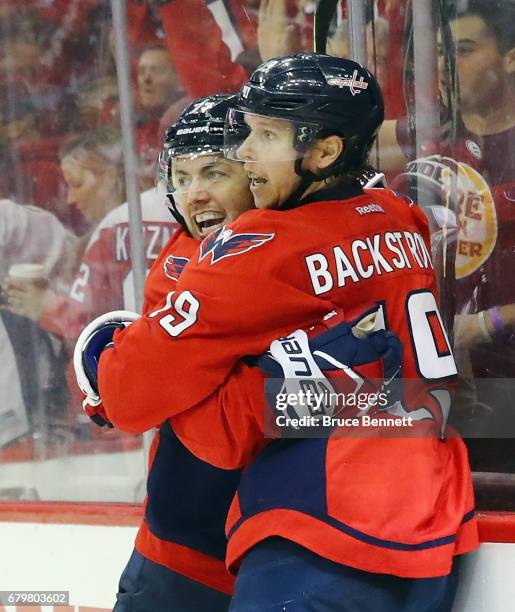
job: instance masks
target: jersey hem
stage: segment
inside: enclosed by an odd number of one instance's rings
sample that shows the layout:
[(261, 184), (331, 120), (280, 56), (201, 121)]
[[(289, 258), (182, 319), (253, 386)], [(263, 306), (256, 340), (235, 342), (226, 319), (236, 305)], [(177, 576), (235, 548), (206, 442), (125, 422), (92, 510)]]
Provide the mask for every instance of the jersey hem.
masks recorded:
[(235, 529), (229, 540), (227, 552), (227, 567), (231, 573), (236, 573), (243, 557), (250, 548), (266, 538), (277, 536), (293, 541), (317, 554), (334, 562), (367, 572), (393, 575), (405, 578), (428, 578), (448, 575), (451, 570), (452, 558), (456, 555), (472, 551), (479, 546), (478, 532), (476, 518), (468, 513), (468, 520), (460, 525), (456, 533), (443, 539), (441, 545), (428, 548), (405, 550), (394, 550), (359, 540), (320, 520), (293, 510), (274, 510), (258, 514), (244, 521)]
[(140, 554), (154, 562), (166, 567), (172, 571), (176, 572), (216, 590), (229, 595), (233, 595), (234, 578), (228, 573), (223, 561), (182, 545), (169, 541), (161, 540), (151, 533), (147, 523), (143, 522), (136, 537), (135, 548)]

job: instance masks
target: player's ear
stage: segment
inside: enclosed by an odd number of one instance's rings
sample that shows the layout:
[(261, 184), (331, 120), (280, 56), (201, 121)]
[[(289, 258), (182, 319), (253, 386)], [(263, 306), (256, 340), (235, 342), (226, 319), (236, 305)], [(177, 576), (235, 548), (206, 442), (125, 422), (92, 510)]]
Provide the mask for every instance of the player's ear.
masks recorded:
[(503, 60), (503, 66), (506, 73), (511, 74), (515, 72), (515, 46), (504, 55)]
[(336, 135), (332, 135), (327, 137), (316, 140), (315, 143), (306, 158), (305, 168), (315, 173), (319, 170), (326, 168), (336, 161), (344, 149), (344, 144), (342, 138)]

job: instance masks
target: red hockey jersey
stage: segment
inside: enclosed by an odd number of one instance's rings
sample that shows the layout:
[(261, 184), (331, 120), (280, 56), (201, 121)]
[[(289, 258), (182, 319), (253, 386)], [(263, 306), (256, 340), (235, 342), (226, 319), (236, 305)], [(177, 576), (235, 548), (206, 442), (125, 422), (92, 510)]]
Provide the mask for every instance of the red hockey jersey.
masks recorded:
[[(179, 440), (166, 422), (155, 434), (149, 458), (145, 514), (136, 538), (135, 547), (143, 556), (172, 570), (220, 591), (231, 594), (234, 580), (225, 567), (226, 541), (224, 530), (226, 516), (240, 478), (240, 471), (219, 469), (195, 457)], [(144, 315), (153, 309), (165, 294), (173, 290), (183, 269), (200, 244), (179, 229), (165, 247), (150, 270), (145, 286)]]
[[(219, 465), (226, 465), (221, 438), (238, 447), (241, 438), (258, 448), (263, 446), (263, 436), (255, 434), (263, 415), (248, 414), (256, 402), (245, 402), (247, 393), (263, 395), (261, 375), (236, 364), (243, 356), (263, 353), (274, 339), (321, 318), (334, 307), (353, 310), (372, 301), (381, 303), (386, 325), (399, 336), (405, 348), (404, 377), (443, 380), (455, 374), (455, 366), (437, 308), (426, 218), (418, 209), (385, 189), (362, 192), (357, 186), (314, 193), (299, 207), (290, 211), (259, 210), (246, 212), (234, 223), (203, 240), (197, 259), (185, 268), (175, 289), (157, 309), (115, 336), (114, 346), (101, 356), (98, 382), (108, 416), (124, 430), (141, 431), (199, 404), (190, 414), (204, 420), (205, 440), (189, 447), (202, 458), (219, 446)], [(417, 438), (304, 440), (279, 453), (275, 442), (258, 457), (246, 473), (228, 520), (229, 536), (228, 562), (232, 567), (254, 543), (274, 535), (289, 538), (329, 559), (368, 571), (414, 577), (448, 574), (453, 556), (477, 547), (471, 480), (465, 447), (458, 438), (442, 441), (436, 435)], [(310, 476), (307, 483), (297, 482), (304, 501), (277, 495), (292, 478), (296, 461)], [(239, 412), (232, 422), (236, 409), (226, 391), (238, 383), (235, 395)], [(211, 419), (210, 412), (218, 400), (218, 415)], [(268, 504), (258, 504), (260, 487)], [(174, 426), (187, 416), (174, 418)], [(240, 377), (249, 374), (248, 384)]]

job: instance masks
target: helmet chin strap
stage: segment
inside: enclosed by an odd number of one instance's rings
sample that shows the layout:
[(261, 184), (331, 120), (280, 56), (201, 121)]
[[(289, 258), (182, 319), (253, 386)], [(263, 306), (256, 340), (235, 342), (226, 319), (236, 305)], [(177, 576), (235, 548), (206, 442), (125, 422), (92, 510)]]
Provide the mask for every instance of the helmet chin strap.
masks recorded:
[(300, 203), (302, 197), (308, 189), (313, 183), (322, 181), (328, 177), (317, 175), (310, 171), (302, 169), (302, 162), (304, 158), (296, 158), (294, 168), (296, 174), (301, 177), (299, 185), (278, 208), (281, 210), (288, 210), (297, 207)]
[(173, 217), (180, 226), (184, 229), (186, 233), (190, 236), (192, 235), (188, 227), (184, 218), (177, 208), (177, 205), (172, 195), (167, 193), (168, 204), (167, 208)]

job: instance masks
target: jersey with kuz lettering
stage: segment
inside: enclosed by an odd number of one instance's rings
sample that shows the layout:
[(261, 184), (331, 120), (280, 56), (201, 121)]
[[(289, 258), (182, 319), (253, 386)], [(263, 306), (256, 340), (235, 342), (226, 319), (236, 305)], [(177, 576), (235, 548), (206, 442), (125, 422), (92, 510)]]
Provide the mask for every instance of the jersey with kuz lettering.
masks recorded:
[[(135, 541), (135, 548), (145, 557), (187, 577), (228, 594), (232, 593), (234, 579), (225, 568), (225, 559), (227, 542), (224, 530), (225, 520), (240, 477), (240, 471), (219, 469), (193, 455), (179, 440), (166, 421), (156, 433), (152, 443), (149, 459), (145, 513)], [(180, 228), (169, 241), (151, 268), (145, 286), (144, 314), (150, 312), (161, 299), (174, 289), (182, 270), (199, 247), (199, 242), (189, 236)]]
[[(263, 419), (263, 402), (248, 401), (248, 394), (263, 397), (263, 376), (239, 362), (244, 356), (263, 354), (273, 340), (320, 319), (335, 307), (354, 312), (373, 301), (380, 304), (386, 326), (398, 335), (404, 346), (403, 375), (416, 380), (447, 383), (457, 372), (437, 307), (426, 217), (418, 208), (387, 190), (362, 191), (357, 185), (319, 191), (304, 199), (301, 206), (289, 211), (262, 210), (245, 212), (236, 222), (205, 238), (195, 259), (185, 267), (175, 290), (157, 309), (114, 336), (114, 346), (103, 353), (99, 368), (99, 388), (108, 415), (121, 429), (140, 432), (173, 415), (172, 425), (196, 418), (199, 425), (198, 444), (187, 442), (195, 454), (223, 467), (230, 467), (223, 454), (228, 446), (244, 443), (263, 447), (263, 434), (255, 433)], [(252, 461), (243, 478), (228, 518), (228, 566), (234, 569), (249, 547), (273, 535), (290, 539), (331, 560), (367, 571), (410, 577), (429, 577), (449, 574), (453, 556), (474, 549), (478, 544), (470, 473), (465, 446), (458, 437), (440, 438), (445, 409), (436, 395), (426, 399), (424, 420), (415, 421), (418, 435), (394, 438), (336, 437), (272, 443)], [(407, 406), (413, 415), (422, 406)]]
[[(101, 222), (93, 234), (87, 246), (68, 296), (57, 297), (47, 305), (38, 324), (44, 329), (69, 338), (77, 338), (84, 327), (95, 317), (109, 311), (123, 309), (136, 311), (134, 292), (132, 264), (129, 231), (129, 217), (128, 204), (123, 204), (110, 212)], [(177, 227), (165, 205), (155, 188), (141, 193), (141, 204), (146, 265), (150, 268)]]

